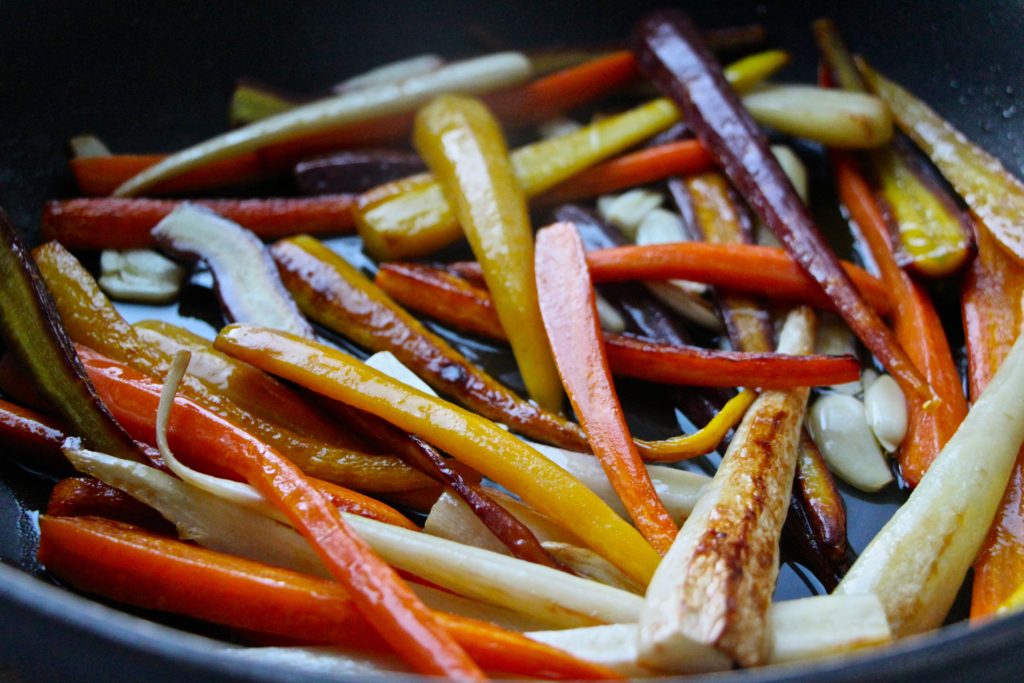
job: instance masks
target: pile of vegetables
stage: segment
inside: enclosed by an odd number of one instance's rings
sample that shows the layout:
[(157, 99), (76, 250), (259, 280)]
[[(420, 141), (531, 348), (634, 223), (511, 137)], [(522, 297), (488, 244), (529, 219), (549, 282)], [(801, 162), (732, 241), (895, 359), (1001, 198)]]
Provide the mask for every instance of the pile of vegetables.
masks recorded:
[[(112, 155), (96, 137), (75, 138), (71, 169), (84, 197), (49, 201), (42, 211), (42, 244), (30, 251), (0, 213), (0, 445), (32, 469), (59, 478), (40, 522), (39, 558), (46, 570), (76, 590), (137, 607), (215, 622), (241, 641), (327, 647), (313, 655), (367, 671), (402, 670), (472, 681), (492, 676), (581, 680), (705, 672), (839, 655), (940, 627), (972, 565), (972, 621), (1021, 608), (1024, 597), (1024, 184), (922, 102), (851, 53), (828, 19), (812, 26), (823, 60), (818, 86), (768, 83), (789, 59), (781, 50), (759, 51), (721, 68), (709, 44), (749, 50), (750, 32), (701, 33), (681, 11), (662, 11), (640, 19), (623, 51), (553, 56), (505, 52), (452, 63), (428, 54), (375, 69), (304, 103), (244, 81), (232, 99), (233, 130), (166, 156)], [(791, 137), (822, 146), (863, 262), (840, 259), (807, 208), (807, 175), (793, 149), (768, 142)], [(223, 322), (208, 337), (164, 321), (126, 321), (112, 300), (164, 304), (204, 277), (214, 282)], [(842, 489), (872, 493), (899, 485), (908, 499), (866, 548), (848, 548)], [(968, 394), (930, 293), (933, 281), (961, 277)], [(304, 197), (190, 199), (290, 171)], [(644, 393), (675, 408), (680, 434), (650, 434), (633, 419)], [(814, 576), (816, 597), (773, 602), (782, 556)], [(510, 371), (493, 376), (479, 360), (480, 349), (505, 349)], [(347, 260), (334, 236), (346, 237), (370, 258)], [(98, 279), (78, 258), (102, 250)], [(510, 151), (510, 130), (533, 141)]]

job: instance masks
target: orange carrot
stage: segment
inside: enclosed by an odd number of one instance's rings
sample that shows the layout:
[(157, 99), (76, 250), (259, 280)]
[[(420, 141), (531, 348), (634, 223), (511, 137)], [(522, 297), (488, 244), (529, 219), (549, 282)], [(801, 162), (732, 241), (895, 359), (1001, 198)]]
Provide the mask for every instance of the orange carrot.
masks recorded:
[(536, 202), (547, 205), (570, 202), (653, 182), (675, 175), (684, 175), (705, 171), (713, 166), (713, 160), (701, 143), (695, 140), (682, 140), (653, 147), (619, 157), (587, 169), (538, 198)]
[[(698, 386), (752, 386), (777, 389), (835, 384), (856, 380), (860, 373), (860, 365), (854, 358), (839, 356), (788, 356), (769, 352), (757, 353), (711, 350), (698, 347), (669, 345), (629, 336), (605, 333), (604, 338), (608, 362), (613, 374), (664, 383)], [(421, 264), (393, 263), (382, 265), (377, 275), (377, 284), (402, 305), (458, 329), (501, 341), (505, 338), (487, 291), (442, 270)]]
[[(337, 583), (200, 548), (153, 535), (127, 525), (99, 518), (67, 518), (41, 516), (39, 558), (46, 568), (80, 590), (139, 607), (185, 615), (258, 633), (287, 637), (290, 641), (308, 644), (344, 646), (380, 652), (386, 648), (351, 593)], [(518, 676), (574, 680), (619, 678), (613, 671), (484, 622), (433, 611), (430, 617), (482, 667)]]
[[(834, 309), (833, 305), (817, 283), (782, 249), (744, 244), (713, 244), (701, 242), (682, 242), (678, 243), (621, 247), (589, 252), (586, 259), (595, 283), (636, 280), (686, 279), (774, 298), (803, 301), (824, 309)], [(867, 302), (880, 314), (887, 314), (892, 306), (884, 284), (856, 266), (843, 262), (843, 268)]]
[(603, 345), (594, 296), (581, 240), (574, 226), (568, 222), (545, 227), (538, 233), (535, 254), (536, 281), (542, 318), (562, 382), (593, 450), (618, 495), (637, 527), (654, 548), (664, 555), (670, 548), (678, 529), (656, 492), (630, 434), (615, 390)]
[(897, 340), (941, 400), (932, 410), (923, 410), (919, 401), (908, 400), (910, 416), (907, 434), (899, 453), (902, 476), (910, 486), (916, 486), (941, 449), (953, 434), (967, 413), (967, 405), (958, 371), (938, 315), (927, 293), (900, 268), (895, 258), (888, 226), (876, 202), (870, 187), (849, 156), (836, 153), (831, 157), (841, 200), (871, 252), (893, 304), (892, 316), (893, 330)]
[[(996, 372), (1024, 324), (1024, 271), (985, 230), (977, 230), (978, 253), (965, 279), (962, 300), (962, 309), (967, 349), (970, 395), (977, 398)], [(971, 610), (972, 621), (989, 617), (1024, 581), (1024, 449), (1022, 449), (987, 539), (975, 563)]]
[[(91, 379), (103, 389), (96, 389), (132, 437), (145, 443), (155, 443), (155, 421), (161, 387), (148, 377), (119, 362), (111, 360), (86, 347), (78, 346), (77, 351)], [(197, 430), (207, 429), (203, 424), (209, 423), (209, 434), (174, 433), (169, 435), (175, 451), (187, 462), (200, 465), (201, 469), (215, 475), (237, 478), (240, 473), (219, 458), (217, 449), (206, 439), (213, 439), (218, 431), (230, 430), (236, 440), (251, 444), (256, 450), (272, 448), (240, 428), (198, 407), (190, 413), (197, 422)], [(318, 480), (309, 478), (321, 494), (342, 510), (412, 529), (417, 528), (397, 511), (374, 499), (349, 489)]]
[[(300, 470), (271, 447), (185, 397), (177, 397), (170, 415), (168, 433), (173, 442), (186, 445), (180, 450), (194, 453), (204, 450), (219, 461), (220, 466), (239, 476), (262, 493), (310, 543), (333, 576), (351, 595), (359, 611), (383, 639), (405, 658), (417, 671), (430, 675), (444, 675), (460, 681), (483, 680), (483, 675), (458, 644), (442, 629), (419, 599), (346, 523), (338, 510)], [(104, 373), (95, 371), (104, 364), (101, 358), (93, 357), (86, 361), (93, 381), (104, 386), (97, 390), (124, 421), (153, 423), (162, 387), (122, 365), (108, 362)]]
[[(157, 223), (183, 202), (178, 200), (99, 198), (49, 201), (44, 207), (42, 219), (43, 238), (57, 241), (70, 249), (124, 249), (153, 247), (156, 243), (149, 233)], [(328, 195), (320, 197), (305, 198), (192, 200), (245, 227), (264, 239), (272, 239), (295, 234), (330, 234), (351, 232), (354, 227), (352, 212), (355, 197), (347, 195)]]
[(138, 526), (163, 535), (176, 536), (175, 527), (154, 509), (123, 492), (99, 480), (85, 477), (69, 477), (60, 481), (54, 486), (47, 504), (46, 513), (53, 516), (74, 517), (98, 516)]

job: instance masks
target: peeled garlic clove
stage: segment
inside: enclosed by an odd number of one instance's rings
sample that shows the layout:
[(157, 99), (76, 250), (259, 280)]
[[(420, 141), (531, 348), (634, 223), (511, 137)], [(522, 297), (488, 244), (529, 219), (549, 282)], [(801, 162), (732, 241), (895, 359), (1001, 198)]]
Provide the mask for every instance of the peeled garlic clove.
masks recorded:
[(862, 391), (865, 395), (870, 387), (880, 376), (878, 372), (870, 368), (865, 368), (862, 373), (860, 382)]
[(906, 435), (908, 423), (908, 413), (906, 401), (902, 391), (894, 379), (887, 374), (882, 375), (867, 388), (864, 399), (867, 422), (878, 440), (887, 451), (892, 452), (896, 450)]
[(635, 241), (637, 245), (661, 244), (688, 241), (682, 218), (677, 214), (662, 208), (655, 208), (646, 215), (640, 223), (637, 232)]
[(807, 420), (809, 431), (831, 470), (850, 485), (867, 492), (877, 491), (893, 481), (893, 476), (868, 424), (864, 404), (851, 396), (840, 394), (829, 394), (818, 399), (810, 409)]
[(175, 262), (152, 250), (146, 249), (134, 249), (130, 250), (105, 250), (100, 258), (101, 276), (98, 281), (102, 290), (112, 298), (117, 300), (157, 304), (170, 302), (178, 297), (185, 274), (185, 270)]
[(617, 309), (599, 294), (595, 294), (595, 301), (601, 329), (605, 331), (619, 333), (624, 332), (627, 324)]
[[(819, 316), (815, 349), (817, 354), (834, 355), (856, 355), (856, 339), (843, 320), (834, 314), (823, 313)], [(844, 384), (832, 385), (831, 389), (845, 394), (854, 395), (861, 393), (861, 381), (852, 381)]]
[(620, 230), (625, 235), (633, 241), (638, 229), (645, 216), (663, 203), (664, 198), (661, 194), (642, 189), (635, 189), (613, 198), (608, 199), (602, 198), (598, 201), (598, 209), (604, 219)]

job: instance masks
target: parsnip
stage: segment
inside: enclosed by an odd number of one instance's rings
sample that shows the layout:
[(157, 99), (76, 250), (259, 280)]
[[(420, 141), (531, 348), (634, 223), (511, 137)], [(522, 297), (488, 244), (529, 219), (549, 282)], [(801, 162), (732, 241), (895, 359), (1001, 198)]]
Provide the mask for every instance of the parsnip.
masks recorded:
[(940, 627), (992, 522), (1024, 437), (1024, 338), (1022, 334), (961, 425), (904, 504), (863, 551), (836, 591), (841, 594), (876, 593), (881, 600), (895, 635), (902, 636)]
[[(731, 660), (748, 667), (763, 663), (768, 656), (767, 615), (778, 571), (779, 535), (787, 512), (796, 463), (798, 441), (809, 390), (804, 388), (790, 391), (770, 391), (762, 393), (748, 411), (718, 469), (648, 586), (645, 607), (640, 620), (639, 648), (641, 664), (672, 672), (693, 672), (694, 663), (685, 648), (692, 641), (715, 647)], [(791, 311), (782, 330), (779, 346), (780, 353), (807, 354), (814, 349), (814, 316), (807, 307)]]

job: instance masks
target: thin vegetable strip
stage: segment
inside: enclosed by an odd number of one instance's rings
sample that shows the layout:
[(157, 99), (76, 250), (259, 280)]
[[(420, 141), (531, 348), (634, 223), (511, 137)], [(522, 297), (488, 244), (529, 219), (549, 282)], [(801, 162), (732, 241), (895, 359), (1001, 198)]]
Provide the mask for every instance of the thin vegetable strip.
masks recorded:
[(940, 319), (923, 287), (912, 280), (899, 266), (894, 258), (888, 228), (869, 187), (851, 158), (836, 153), (831, 157), (841, 200), (870, 250), (894, 303), (892, 318), (895, 335), (914, 363), (926, 377), (941, 402), (931, 410), (924, 410), (918, 402), (909, 402), (910, 419), (907, 435), (899, 452), (901, 473), (909, 485), (916, 486), (932, 462), (955, 432), (968, 410), (960, 378)]
[[(381, 650), (387, 645), (374, 635), (373, 622), (362, 615), (351, 592), (336, 583), (199, 548), (152, 535), (126, 525), (100, 519), (74, 519), (47, 516), (41, 517), (40, 561), (76, 588), (140, 607), (173, 612), (255, 632), (285, 637), (299, 642)], [(430, 616), (484, 668), (526, 676), (573, 680), (618, 678), (613, 672), (487, 623), (432, 611)]]
[(640, 583), (648, 581), (659, 557), (644, 539), (585, 486), (516, 438), (485, 419), (442, 400), (418, 392), (333, 349), (277, 331), (243, 325), (231, 325), (222, 330), (214, 344), (217, 348), (309, 389), (374, 414), (411, 433), (417, 435), (522, 497), (528, 504), (572, 530), (586, 544)]
[(538, 235), (536, 262), (537, 289), (543, 321), (561, 379), (574, 409), (604, 470), (637, 527), (658, 551), (665, 554), (679, 529), (659, 499), (630, 435), (612, 380), (602, 341), (592, 286), (587, 269), (583, 247), (575, 228), (570, 223), (560, 223), (542, 229)]
[(419, 111), (414, 129), (413, 143), (437, 179), (483, 270), (483, 274), (494, 299), (497, 313), (507, 333), (521, 375), (529, 395), (545, 409), (558, 413), (563, 402), (562, 389), (540, 317), (534, 280), (533, 237), (524, 194), (514, 174), (500, 126), (483, 104), (477, 100), (458, 96), (441, 96)]
[[(686, 279), (753, 294), (760, 294), (774, 298), (802, 301), (824, 308), (834, 308), (834, 303), (801, 268), (798, 263), (781, 249), (743, 244), (711, 244), (697, 241), (653, 245), (618, 247), (588, 253), (587, 258), (593, 280), (598, 283), (633, 280)], [(854, 265), (843, 262), (842, 267), (870, 305), (882, 315), (892, 310), (888, 292), (880, 281)]]
[[(69, 249), (133, 249), (154, 247), (157, 243), (151, 232), (153, 227), (183, 203), (177, 200), (101, 198), (88, 199), (54, 200), (44, 206), (42, 220), (42, 238), (56, 240)], [(331, 195), (319, 197), (292, 199), (251, 199), (189, 200), (195, 204), (205, 206), (225, 218), (241, 225), (265, 240), (303, 233), (314, 234), (334, 234), (350, 232), (354, 229), (352, 214), (354, 199), (351, 195)]]
[(814, 225), (813, 221), (772, 154), (763, 135), (729, 86), (689, 19), (683, 12), (668, 11), (642, 19), (633, 37), (640, 69), (678, 104), (688, 123), (738, 189), (748, 200), (805, 271), (812, 277), (854, 331), (895, 377), (910, 400), (932, 401), (933, 392), (888, 329), (865, 302)]

